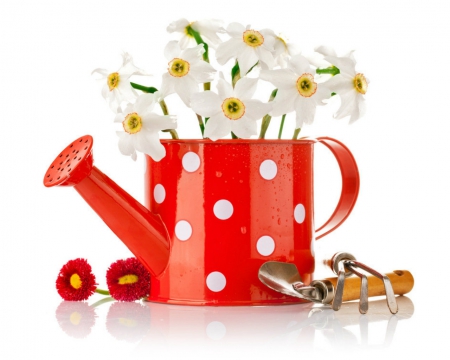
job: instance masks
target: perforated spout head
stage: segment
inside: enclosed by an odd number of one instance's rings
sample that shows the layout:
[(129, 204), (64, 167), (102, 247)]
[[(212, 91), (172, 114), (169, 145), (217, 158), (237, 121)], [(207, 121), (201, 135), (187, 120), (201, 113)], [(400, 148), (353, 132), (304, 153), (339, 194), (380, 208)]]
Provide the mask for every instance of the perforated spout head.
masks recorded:
[(93, 165), (93, 152), (92, 154), (93, 139), (90, 135), (86, 135), (77, 139), (70, 144), (57, 156), (48, 169), (45, 174), (43, 182), (46, 187), (61, 186), (75, 186), (91, 173)]

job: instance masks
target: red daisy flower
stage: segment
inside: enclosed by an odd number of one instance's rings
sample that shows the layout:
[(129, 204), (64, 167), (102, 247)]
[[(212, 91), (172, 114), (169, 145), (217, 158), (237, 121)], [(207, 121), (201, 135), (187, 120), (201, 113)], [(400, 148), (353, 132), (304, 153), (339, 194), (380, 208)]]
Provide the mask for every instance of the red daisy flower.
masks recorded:
[(68, 261), (60, 270), (56, 283), (56, 287), (59, 294), (64, 300), (73, 301), (80, 301), (88, 299), (93, 294), (96, 289), (96, 282), (95, 277), (92, 273), (91, 267), (85, 259), (77, 258), (77, 259)]
[(108, 288), (111, 295), (115, 299), (121, 301), (134, 301), (146, 296), (148, 296), (150, 288), (150, 275), (146, 268), (135, 258), (129, 258), (125, 260), (119, 260), (110, 265), (106, 275)]

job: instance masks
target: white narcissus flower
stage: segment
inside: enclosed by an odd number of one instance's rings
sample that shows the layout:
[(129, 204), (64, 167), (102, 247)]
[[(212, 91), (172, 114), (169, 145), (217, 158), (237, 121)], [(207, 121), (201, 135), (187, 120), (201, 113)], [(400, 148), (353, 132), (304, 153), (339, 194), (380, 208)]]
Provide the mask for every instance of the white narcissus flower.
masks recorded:
[(102, 76), (98, 79), (105, 82), (102, 88), (102, 95), (108, 103), (111, 109), (116, 113), (122, 102), (127, 101), (132, 101), (136, 98), (138, 94), (132, 87), (129, 80), (132, 75), (150, 75), (145, 72), (134, 65), (132, 56), (125, 52), (122, 54), (123, 60), (123, 65), (116, 71), (109, 71), (105, 69), (99, 68), (92, 71), (92, 74), (97, 73)]
[(199, 91), (198, 84), (212, 81), (214, 76), (215, 70), (210, 64), (201, 59), (205, 47), (201, 44), (193, 48), (182, 50), (176, 41), (170, 41), (167, 45), (164, 51), (165, 56), (169, 60), (168, 67), (168, 72), (164, 74), (162, 78), (161, 93), (163, 97), (173, 93), (177, 93), (186, 105), (189, 106), (191, 95)]
[(223, 33), (226, 31), (223, 27), (223, 21), (214, 19), (199, 20), (191, 23), (183, 18), (173, 22), (166, 28), (169, 33), (177, 32), (182, 34), (182, 35), (179, 41), (180, 48), (183, 49), (197, 45), (196, 41), (192, 35), (187, 32), (187, 27), (190, 26), (194, 30), (199, 33), (203, 40), (210, 46), (215, 49), (222, 41), (216, 33)]
[(152, 112), (155, 105), (158, 94), (142, 94), (136, 100), (134, 104), (128, 104), (125, 110), (117, 114), (114, 121), (122, 123), (124, 131), (118, 131), (119, 141), (118, 145), (120, 152), (124, 155), (130, 156), (135, 161), (137, 157), (136, 150), (149, 155), (156, 161), (162, 160), (166, 153), (164, 146), (160, 142), (158, 132), (167, 129), (175, 129), (177, 125), (175, 116), (166, 115), (162, 116)]
[(332, 91), (339, 95), (341, 100), (341, 105), (334, 115), (337, 120), (345, 117), (350, 116), (349, 124), (353, 123), (364, 115), (366, 109), (364, 95), (367, 92), (369, 81), (362, 73), (357, 73), (355, 69), (356, 61), (353, 56), (353, 51), (342, 57), (338, 57), (333, 49), (323, 46), (315, 48), (315, 51), (323, 55), (325, 60), (339, 69), (340, 73), (334, 76), (325, 83)]
[(290, 57), (291, 57), (300, 53), (300, 49), (296, 45), (291, 43), (283, 36), (281, 34), (277, 35), (273, 33), (275, 39), (273, 55), (276, 63), (278, 65), (282, 68), (286, 68)]
[(210, 119), (206, 122), (204, 136), (212, 140), (216, 140), (226, 136), (232, 132), (241, 138), (247, 138), (257, 134), (257, 126), (256, 121), (271, 111), (272, 105), (252, 98), (256, 90), (258, 79), (253, 79), (244, 77), (237, 81), (234, 90), (228, 82), (221, 78), (217, 86), (218, 94), (211, 91), (206, 91), (193, 95), (191, 103), (192, 109), (198, 114)]
[(216, 57), (219, 64), (223, 65), (232, 58), (236, 58), (239, 64), (240, 72), (241, 76), (245, 76), (250, 69), (258, 62), (261, 67), (267, 69), (273, 68), (274, 64), (273, 54), (275, 39), (272, 30), (265, 29), (257, 31), (249, 28), (250, 26), (245, 27), (241, 24), (235, 22), (228, 25), (227, 32), (232, 38), (219, 45), (216, 52)]
[(297, 55), (291, 58), (286, 69), (268, 70), (261, 72), (260, 78), (270, 82), (275, 85), (278, 89), (274, 102), (274, 106), (272, 112), (272, 116), (279, 116), (294, 111), (296, 112), (296, 128), (300, 128), (305, 124), (312, 124), (315, 114), (317, 105), (324, 105), (323, 101), (331, 96), (331, 92), (325, 85), (314, 82), (314, 76), (315, 70), (312, 69), (307, 59), (301, 55)]

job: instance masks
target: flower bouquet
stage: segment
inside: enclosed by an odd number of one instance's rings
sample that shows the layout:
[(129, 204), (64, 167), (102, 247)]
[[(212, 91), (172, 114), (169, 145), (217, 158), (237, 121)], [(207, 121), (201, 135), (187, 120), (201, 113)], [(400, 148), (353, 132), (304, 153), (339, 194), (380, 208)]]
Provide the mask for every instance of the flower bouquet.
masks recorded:
[[(134, 75), (148, 75), (148, 73), (136, 67), (129, 53), (123, 53), (123, 64), (116, 72), (97, 68), (92, 72), (101, 75), (102, 94), (116, 115), (114, 121), (123, 125), (123, 131), (117, 131), (120, 152), (136, 160), (136, 151), (143, 152), (159, 162), (165, 155), (165, 150), (159, 139), (159, 132), (169, 132), (173, 139), (178, 139), (176, 116), (170, 113), (165, 99), (173, 94), (179, 96), (183, 103), (195, 113), (199, 128), (199, 136), (213, 141), (230, 136), (234, 139), (256, 137), (263, 140), (272, 118), (281, 116), (278, 134), (279, 140), (282, 136), (286, 114), (295, 113), (295, 131), (290, 138), (297, 139), (302, 127), (313, 123), (317, 106), (323, 106), (331, 96), (340, 96), (341, 104), (334, 117), (338, 119), (350, 116), (350, 124), (364, 115), (364, 95), (368, 87), (368, 79), (361, 73), (355, 71), (356, 62), (352, 52), (339, 58), (333, 49), (325, 46), (316, 47), (315, 51), (317, 56), (308, 58), (302, 55), (296, 46), (287, 42), (283, 37), (268, 29), (259, 30), (233, 22), (224, 29), (222, 20), (207, 20), (191, 22), (181, 18), (167, 26), (167, 32), (180, 34), (178, 41), (170, 41), (163, 50), (168, 63), (159, 87), (145, 86), (129, 80)], [(274, 87), (267, 103), (253, 98), (260, 80), (271, 83)], [(217, 64), (223, 66), (233, 64), (229, 77), (209, 64), (212, 55)], [(162, 114), (156, 114), (157, 107), (161, 108)]]

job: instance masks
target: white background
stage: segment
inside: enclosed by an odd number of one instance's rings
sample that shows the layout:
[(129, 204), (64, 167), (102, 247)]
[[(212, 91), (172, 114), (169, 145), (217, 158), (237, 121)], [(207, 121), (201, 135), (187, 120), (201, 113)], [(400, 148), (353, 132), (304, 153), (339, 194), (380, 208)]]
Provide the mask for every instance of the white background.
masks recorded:
[[(327, 354), (393, 358), (417, 355), (432, 358), (443, 354), (449, 333), (447, 309), (448, 287), (446, 283), (448, 250), (450, 124), (449, 107), (449, 4), (443, 1), (294, 1), (280, 0), (271, 2), (172, 0), (166, 2), (134, 1), (4, 1), (0, 2), (0, 77), (1, 125), (0, 250), (1, 358), (8, 358), (91, 358), (101, 355), (116, 358), (146, 355), (150, 358), (274, 358), (277, 354), (294, 357)], [(285, 34), (307, 54), (322, 43), (334, 47), (340, 55), (356, 49), (357, 69), (371, 80), (367, 94), (367, 115), (352, 126), (331, 117), (338, 100), (318, 111), (315, 124), (302, 130), (304, 136), (331, 136), (343, 141), (352, 151), (358, 163), (361, 176), (360, 196), (352, 214), (338, 230), (318, 242), (316, 252), (318, 259), (339, 250), (349, 250), (360, 260), (382, 271), (409, 269), (415, 277), (415, 287), (408, 297), (415, 310), (405, 305), (402, 311), (407, 313), (393, 331), (388, 325), (389, 316), (383, 306), (369, 317), (360, 318), (355, 306), (340, 323), (346, 329), (315, 326), (315, 339), (307, 338), (298, 317), (307, 318), (309, 306), (262, 311), (249, 308), (241, 313), (197, 309), (185, 310), (191, 318), (185, 321), (178, 308), (172, 309), (172, 316), (164, 315), (168, 308), (154, 307), (152, 323), (143, 326), (144, 340), (117, 340), (105, 326), (109, 303), (96, 308), (96, 324), (87, 338), (77, 340), (62, 331), (54, 315), (61, 301), (54, 285), (58, 271), (67, 260), (79, 257), (88, 258), (101, 288), (105, 288), (104, 274), (112, 261), (130, 256), (126, 248), (88, 207), (72, 188), (43, 188), (42, 179), (48, 166), (61, 149), (77, 137), (87, 134), (93, 135), (96, 165), (136, 198), (143, 200), (143, 164), (141, 155), (136, 163), (119, 154), (112, 113), (100, 95), (100, 87), (89, 73), (98, 67), (116, 70), (121, 62), (120, 52), (127, 51), (133, 55), (136, 65), (156, 75), (141, 82), (158, 87), (166, 64), (162, 49), (172, 37), (164, 31), (169, 23), (182, 17), (189, 19), (222, 18), (226, 23), (237, 21), (258, 28), (268, 27)], [(316, 217), (322, 223), (332, 211), (339, 193), (339, 174), (331, 155), (318, 146), (316, 152)], [(172, 96), (166, 100), (172, 112), (178, 113), (179, 133), (183, 138), (198, 137), (195, 115), (182, 109), (181, 103)], [(293, 115), (287, 118), (286, 134), (293, 132)], [(191, 325), (204, 318), (204, 328)], [(318, 276), (331, 276), (323, 269), (319, 269)], [(161, 321), (171, 321), (171, 326), (163, 328)], [(368, 339), (364, 333), (367, 318), (369, 329)], [(373, 321), (378, 310), (381, 315)]]

